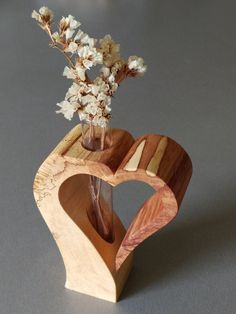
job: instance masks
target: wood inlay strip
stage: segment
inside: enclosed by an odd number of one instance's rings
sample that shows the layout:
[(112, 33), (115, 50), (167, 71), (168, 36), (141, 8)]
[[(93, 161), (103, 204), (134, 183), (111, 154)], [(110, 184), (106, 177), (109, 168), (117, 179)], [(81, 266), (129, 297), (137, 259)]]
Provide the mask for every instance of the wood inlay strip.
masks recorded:
[(62, 155), (66, 154), (67, 150), (81, 137), (82, 133), (81, 125), (77, 125), (68, 133), (56, 147), (52, 152), (52, 154)]
[(129, 160), (126, 165), (125, 164), (124, 170), (129, 171), (136, 171), (138, 167), (142, 154), (145, 144), (146, 140), (143, 140), (137, 147), (134, 154), (133, 155)]
[(74, 141), (73, 139), (62, 153), (62, 155), (64, 155), (68, 153), (68, 151), (73, 150), (73, 145), (81, 138), (82, 134), (82, 131), (79, 135), (78, 133), (78, 136), (74, 138)]
[(156, 176), (157, 173), (162, 159), (168, 144), (168, 140), (167, 137), (162, 137), (152, 158), (149, 163), (147, 167), (146, 172), (149, 176)]

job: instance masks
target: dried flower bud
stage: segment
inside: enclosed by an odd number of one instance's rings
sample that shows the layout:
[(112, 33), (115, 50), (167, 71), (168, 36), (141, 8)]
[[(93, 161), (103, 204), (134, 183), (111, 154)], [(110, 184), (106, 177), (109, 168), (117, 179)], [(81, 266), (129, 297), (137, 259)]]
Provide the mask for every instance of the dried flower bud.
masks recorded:
[(135, 76), (136, 75), (140, 75), (140, 76), (144, 74), (145, 73), (147, 68), (145, 64), (144, 66), (144, 62), (143, 58), (135, 56), (130, 56), (128, 60), (128, 67), (131, 71), (131, 75)]
[(53, 15), (54, 15), (52, 11), (46, 7), (44, 6), (39, 9), (39, 14), (37, 11), (33, 10), (31, 17), (35, 19), (41, 24), (46, 24), (50, 25), (53, 19)]

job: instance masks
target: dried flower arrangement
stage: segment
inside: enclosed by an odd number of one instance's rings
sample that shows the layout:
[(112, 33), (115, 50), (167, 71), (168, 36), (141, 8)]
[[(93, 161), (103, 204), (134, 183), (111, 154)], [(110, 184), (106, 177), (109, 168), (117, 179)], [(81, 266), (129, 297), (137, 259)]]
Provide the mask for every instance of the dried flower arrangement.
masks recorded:
[[(62, 18), (59, 22), (58, 31), (53, 32), (52, 28), (53, 24), (53, 12), (46, 7), (41, 7), (38, 12), (34, 10), (32, 13), (32, 18), (36, 19), (39, 25), (49, 36), (51, 40), (50, 46), (59, 50), (65, 57), (69, 64), (64, 69), (63, 75), (74, 82), (67, 92), (63, 101), (57, 104), (60, 108), (56, 113), (62, 113), (66, 119), (72, 120), (73, 114), (77, 112), (81, 121), (85, 121), (94, 126), (106, 127), (111, 116), (111, 98), (116, 91), (120, 83), (127, 77), (134, 77), (143, 75), (146, 70), (146, 65), (144, 65), (144, 61), (141, 57), (131, 56), (126, 60), (121, 57), (120, 52), (120, 45), (115, 42), (110, 35), (105, 35), (105, 37), (99, 40), (90, 37), (79, 28), (81, 24), (71, 15)], [(99, 75), (92, 81), (86, 72), (96, 65), (101, 65)]]
[[(59, 50), (67, 60), (68, 64), (64, 69), (63, 76), (74, 81), (68, 90), (63, 101), (57, 104), (61, 108), (55, 113), (62, 113), (66, 119), (71, 120), (75, 113), (77, 112), (81, 121), (83, 130), (82, 141), (84, 148), (91, 150), (103, 150), (105, 147), (108, 123), (111, 117), (111, 99), (120, 84), (125, 78), (130, 77), (142, 76), (146, 72), (146, 67), (142, 58), (135, 56), (130, 56), (127, 61), (120, 56), (120, 46), (108, 35), (99, 40), (92, 38), (79, 28), (81, 24), (71, 15), (62, 18), (59, 22), (57, 31), (52, 31), (53, 23), (53, 12), (45, 6), (40, 8), (38, 13), (35, 9), (32, 13), (32, 18), (36, 19), (39, 25), (49, 36), (51, 40), (50, 46)], [(92, 203), (91, 208), (88, 209), (88, 214), (90, 221), (100, 235), (108, 241), (113, 241), (112, 191), (111, 186), (95, 176), (89, 176), (89, 187)], [(100, 65), (99, 75), (93, 80), (88, 76), (87, 71), (96, 65)]]

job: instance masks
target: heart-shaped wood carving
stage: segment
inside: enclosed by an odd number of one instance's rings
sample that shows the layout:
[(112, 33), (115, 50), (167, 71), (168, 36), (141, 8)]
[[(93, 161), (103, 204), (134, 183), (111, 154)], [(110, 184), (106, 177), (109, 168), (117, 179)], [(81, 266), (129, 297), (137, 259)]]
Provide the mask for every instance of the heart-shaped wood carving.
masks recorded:
[[(91, 295), (114, 302), (117, 301), (132, 266), (133, 250), (148, 237), (166, 225), (175, 217), (188, 185), (192, 172), (191, 160), (183, 148), (170, 138), (159, 135), (147, 135), (135, 140), (128, 132), (118, 129), (111, 129), (112, 144), (107, 150), (94, 152), (83, 149), (81, 136), (82, 132), (80, 124), (70, 131), (43, 163), (37, 173), (34, 183), (34, 194), (38, 207), (56, 242), (63, 258), (66, 270), (66, 287), (73, 290)], [(138, 211), (126, 232), (124, 226), (114, 211), (114, 227), (115, 239), (113, 243), (108, 243), (101, 238), (90, 223), (87, 214), (87, 209), (89, 205), (88, 188), (88, 175), (96, 176), (114, 186), (129, 180), (137, 180), (145, 182), (154, 188), (155, 192), (143, 205)]]

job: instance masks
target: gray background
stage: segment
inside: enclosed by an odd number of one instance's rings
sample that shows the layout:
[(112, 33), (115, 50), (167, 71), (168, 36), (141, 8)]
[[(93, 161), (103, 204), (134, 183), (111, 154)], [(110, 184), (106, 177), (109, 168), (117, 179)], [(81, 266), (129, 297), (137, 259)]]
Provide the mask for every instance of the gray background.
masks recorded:
[[(236, 134), (235, 130), (236, 112), (236, 35), (236, 1), (155, 0), (151, 1), (97, 0), (18, 1), (0, 0), (0, 136), (1, 152), (0, 173), (1, 177), (0, 202), (0, 314), (119, 313), (218, 313), (222, 314), (236, 313), (236, 203), (235, 174)], [(79, 16), (86, 32), (98, 38), (109, 32), (120, 43), (124, 55), (137, 54), (145, 58), (149, 70), (142, 79), (130, 79), (123, 83), (113, 101), (113, 126), (127, 129), (136, 136), (151, 132), (165, 134), (175, 139), (190, 153), (194, 167), (194, 174), (179, 214), (175, 221), (141, 245), (136, 252), (135, 266), (119, 303), (114, 304), (72, 292), (64, 289), (65, 273), (62, 261), (56, 246), (34, 202), (32, 194), (32, 182), (38, 167), (56, 144), (78, 121), (70, 122), (55, 114), (56, 103), (62, 100), (70, 82), (61, 76), (65, 63), (63, 58), (57, 51), (48, 48), (48, 38), (30, 18), (31, 11), (45, 3), (57, 12), (57, 17), (70, 13)], [(142, 183), (129, 183), (115, 189), (114, 201), (116, 210), (122, 216), (126, 227), (136, 208), (152, 191)]]

